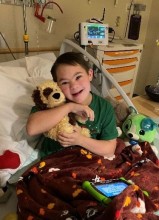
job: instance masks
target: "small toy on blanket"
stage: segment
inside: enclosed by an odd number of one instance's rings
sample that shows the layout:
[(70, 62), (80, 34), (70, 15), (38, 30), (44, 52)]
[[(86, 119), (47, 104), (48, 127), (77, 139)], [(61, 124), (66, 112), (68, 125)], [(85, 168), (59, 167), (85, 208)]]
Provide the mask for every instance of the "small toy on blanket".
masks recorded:
[(106, 100), (107, 100), (111, 103), (114, 109), (115, 113), (117, 126), (120, 126), (118, 127), (117, 128), (117, 129), (121, 127), (122, 124), (130, 113), (131, 113), (131, 109), (127, 107), (127, 106), (124, 102), (120, 102), (108, 96), (107, 95)]
[(131, 112), (131, 108), (130, 110), (124, 102), (120, 102), (116, 100), (111, 97), (107, 96), (106, 99), (107, 100), (111, 103), (114, 109), (115, 114), (116, 118), (117, 129), (118, 133), (118, 137), (122, 136), (122, 132), (121, 128), (122, 124)]
[[(14, 169), (16, 171), (18, 167), (19, 167), (21, 163), (19, 154), (15, 152), (13, 152), (7, 149), (8, 150), (4, 150), (4, 151), (0, 157), (0, 203), (3, 203), (7, 201), (11, 194), (11, 192), (8, 188), (7, 185), (7, 181), (9, 178), (12, 170), (14, 173)], [(8, 175), (7, 173), (8, 170)]]
[[(66, 102), (66, 99), (63, 93), (57, 84), (57, 83), (51, 80), (47, 80), (38, 85), (36, 89), (33, 92), (32, 97), (35, 104), (39, 109), (40, 110), (44, 110), (54, 108), (63, 104)], [(74, 124), (72, 124), (71, 125), (69, 116), (67, 115), (53, 128), (44, 134), (46, 136), (52, 139), (57, 140), (57, 134), (60, 132), (64, 132), (71, 133), (74, 131)], [(90, 133), (88, 129), (84, 127), (81, 127), (81, 133), (86, 136), (89, 137), (90, 137)], [(77, 123), (75, 123), (75, 126), (77, 126), (79, 127)]]
[(1, 136), (0, 134), (0, 203), (3, 203), (7, 201), (9, 197), (12, 192), (8, 183), (12, 184), (17, 182), (18, 179), (20, 174), (19, 175), (21, 169), (25, 167), (26, 168), (31, 163), (38, 158), (37, 157), (38, 152), (33, 149), (28, 143), (27, 140), (14, 141), (11, 137), (5, 136)]
[[(140, 142), (148, 142), (151, 144), (152, 144), (155, 138), (157, 133), (157, 129), (158, 125), (150, 118), (142, 114), (137, 113), (134, 109), (132, 109), (132, 113), (128, 116), (124, 122), (123, 121), (122, 128), (123, 134), (127, 137), (129, 141), (125, 144), (128, 145), (132, 144), (132, 149), (133, 151), (138, 153), (141, 155), (142, 155), (142, 151), (140, 146), (137, 144)], [(150, 145), (157, 156), (158, 152), (157, 148), (153, 145)]]

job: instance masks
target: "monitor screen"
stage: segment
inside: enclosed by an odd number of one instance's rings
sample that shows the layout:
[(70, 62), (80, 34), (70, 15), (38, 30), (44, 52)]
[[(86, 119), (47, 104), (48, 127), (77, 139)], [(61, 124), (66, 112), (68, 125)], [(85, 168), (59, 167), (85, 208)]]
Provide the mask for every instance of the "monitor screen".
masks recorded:
[(80, 44), (83, 45), (87, 45), (91, 44), (96, 45), (108, 45), (108, 24), (95, 23), (91, 23), (83, 22), (84, 23), (80, 23)]
[(91, 24), (87, 26), (87, 31), (89, 40), (90, 39), (104, 39), (105, 37), (105, 27), (100, 25), (91, 25)]

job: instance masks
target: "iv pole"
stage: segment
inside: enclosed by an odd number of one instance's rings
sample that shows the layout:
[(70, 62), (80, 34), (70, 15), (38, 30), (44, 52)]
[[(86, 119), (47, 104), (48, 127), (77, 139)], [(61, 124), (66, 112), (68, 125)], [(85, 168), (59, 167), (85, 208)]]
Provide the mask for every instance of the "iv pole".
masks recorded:
[(26, 12), (26, 7), (25, 0), (23, 0), (23, 14), (24, 28), (24, 32), (23, 39), (25, 46), (25, 54), (27, 57), (28, 53), (28, 49), (29, 35), (27, 33), (27, 27)]

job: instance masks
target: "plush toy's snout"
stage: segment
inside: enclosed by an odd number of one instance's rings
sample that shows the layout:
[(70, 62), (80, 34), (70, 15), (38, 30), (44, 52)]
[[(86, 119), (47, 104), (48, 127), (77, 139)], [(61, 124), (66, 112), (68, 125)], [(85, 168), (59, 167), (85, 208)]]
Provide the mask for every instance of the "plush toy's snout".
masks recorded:
[(129, 138), (133, 138), (133, 134), (132, 133), (128, 133), (127, 135)]
[(132, 133), (127, 133), (128, 138), (135, 140), (138, 140), (139, 138), (140, 137), (136, 134)]
[(60, 97), (60, 93), (55, 93), (51, 96), (55, 99), (59, 99)]

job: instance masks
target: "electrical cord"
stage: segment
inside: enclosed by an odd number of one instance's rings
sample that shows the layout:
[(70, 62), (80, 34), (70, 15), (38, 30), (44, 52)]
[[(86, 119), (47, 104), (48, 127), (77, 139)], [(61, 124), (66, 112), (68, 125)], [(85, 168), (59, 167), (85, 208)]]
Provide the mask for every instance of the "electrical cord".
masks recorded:
[(115, 33), (114, 28), (111, 33), (113, 33), (113, 35), (111, 39), (112, 40), (109, 40), (110, 43), (113, 42), (115, 35)]
[(15, 61), (16, 59), (9, 46), (6, 40), (1, 32), (0, 33), (0, 34), (4, 41), (6, 45), (12, 56)]
[(108, 31), (109, 33), (113, 33), (113, 35), (111, 39), (110, 38), (109, 42), (113, 42), (115, 35), (115, 30), (112, 28), (110, 26)]
[(47, 6), (47, 5), (51, 4), (55, 4), (59, 9), (61, 12), (62, 14), (63, 12), (63, 10), (61, 8), (56, 2), (52, 1), (48, 1), (47, 4), (46, 2), (42, 8), (41, 13), (38, 11), (41, 9), (41, 5), (38, 3), (37, 2), (35, 3), (34, 4), (35, 9), (34, 16), (41, 20), (42, 22), (46, 22), (45, 21), (46, 18), (43, 16), (44, 10)]
[(76, 42), (77, 41), (79, 44), (80, 38), (79, 30), (78, 32), (77, 30), (74, 34), (74, 38)]

